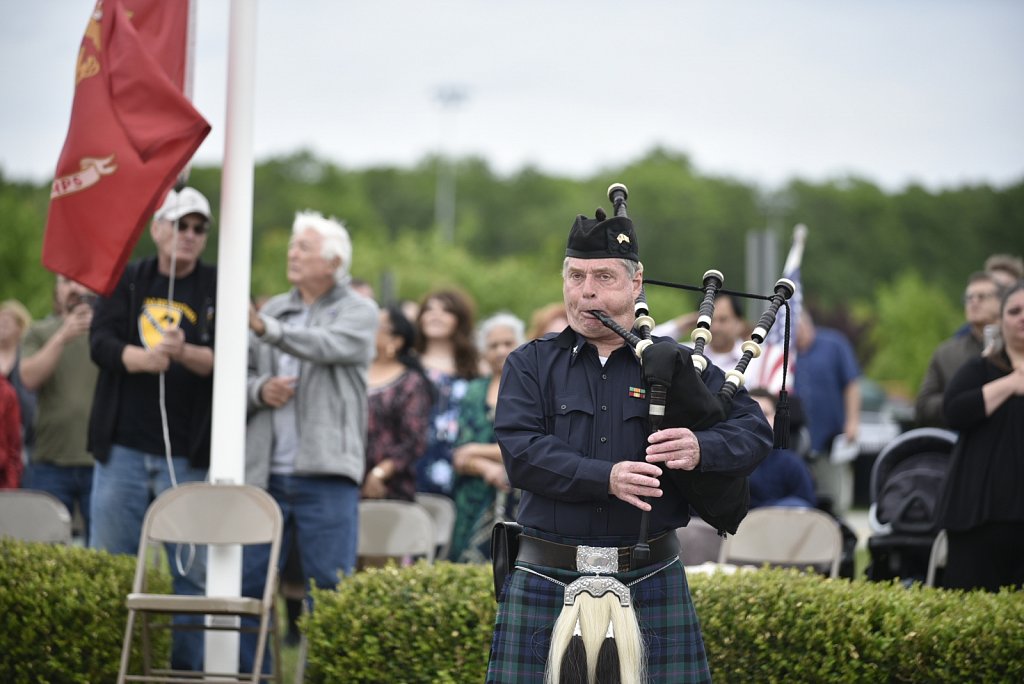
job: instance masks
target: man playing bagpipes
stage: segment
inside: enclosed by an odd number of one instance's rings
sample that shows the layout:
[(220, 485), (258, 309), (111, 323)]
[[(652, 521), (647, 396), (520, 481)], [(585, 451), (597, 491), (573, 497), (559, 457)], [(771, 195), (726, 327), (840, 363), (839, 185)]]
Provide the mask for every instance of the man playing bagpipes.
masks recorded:
[(691, 427), (674, 426), (652, 432), (651, 395), (657, 391), (633, 350), (600, 319), (604, 318), (629, 331), (637, 320), (634, 305), (644, 283), (636, 233), (624, 211), (608, 219), (600, 209), (594, 219), (578, 216), (570, 230), (563, 269), (563, 294), (570, 327), (525, 345), (509, 356), (504, 369), (496, 413), (495, 430), (512, 487), (523, 490), (518, 517), (521, 535), (495, 528), (497, 549), (515, 558), (496, 558), (496, 588), (499, 604), (487, 682), (663, 682), (670, 683), (711, 681), (702, 636), (681, 563), (675, 529), (688, 524), (690, 504), (684, 492), (707, 473), (742, 483), (772, 447), (772, 431), (756, 403), (740, 388), (724, 403), (715, 394), (723, 385), (724, 373), (709, 363), (703, 372), (694, 369), (689, 350), (666, 338), (642, 342), (644, 358), (660, 356), (661, 409), (672, 415), (677, 398), (692, 402), (674, 413)]

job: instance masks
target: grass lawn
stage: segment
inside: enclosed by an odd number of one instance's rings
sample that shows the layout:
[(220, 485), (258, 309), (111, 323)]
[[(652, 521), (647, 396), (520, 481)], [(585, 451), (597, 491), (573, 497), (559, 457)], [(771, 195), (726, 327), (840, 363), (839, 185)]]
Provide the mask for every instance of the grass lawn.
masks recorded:
[(296, 677), (298, 666), (299, 647), (287, 645), (284, 638), (287, 631), (288, 620), (285, 599), (279, 596), (277, 603), (278, 610), (277, 614), (278, 620), (277, 625), (281, 638), (281, 669), (283, 684), (299, 683)]
[(281, 654), (282, 663), (281, 668), (283, 682), (287, 684), (298, 683), (296, 677), (298, 662), (298, 654), (299, 648), (296, 646), (290, 647), (282, 643)]

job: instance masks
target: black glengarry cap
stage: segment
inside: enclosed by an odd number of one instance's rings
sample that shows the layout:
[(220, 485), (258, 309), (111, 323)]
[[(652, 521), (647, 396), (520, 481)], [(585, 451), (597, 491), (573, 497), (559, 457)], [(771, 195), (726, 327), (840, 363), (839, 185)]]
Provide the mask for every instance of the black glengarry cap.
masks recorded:
[(605, 212), (598, 208), (593, 219), (581, 215), (577, 216), (570, 230), (565, 256), (584, 259), (621, 258), (639, 262), (637, 237), (631, 221), (628, 217), (622, 216), (607, 218)]

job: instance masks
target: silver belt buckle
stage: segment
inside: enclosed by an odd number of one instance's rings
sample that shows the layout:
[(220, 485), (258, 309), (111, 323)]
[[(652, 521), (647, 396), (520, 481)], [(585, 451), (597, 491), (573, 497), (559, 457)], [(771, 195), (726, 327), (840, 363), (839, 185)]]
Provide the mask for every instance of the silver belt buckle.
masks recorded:
[(576, 561), (577, 571), (581, 573), (608, 574), (617, 573), (619, 569), (618, 552), (618, 547), (595, 547), (582, 545), (577, 547)]
[(596, 598), (601, 598), (604, 594), (611, 593), (617, 597), (622, 607), (630, 607), (631, 597), (629, 588), (614, 577), (590, 576), (582, 576), (566, 586), (564, 594), (564, 605), (573, 605), (580, 594), (587, 593)]

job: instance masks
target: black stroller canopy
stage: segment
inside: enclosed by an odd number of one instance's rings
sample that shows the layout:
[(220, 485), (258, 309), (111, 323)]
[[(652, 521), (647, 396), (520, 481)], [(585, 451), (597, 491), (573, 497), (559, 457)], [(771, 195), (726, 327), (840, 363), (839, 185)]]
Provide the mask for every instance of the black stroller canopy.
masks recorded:
[(881, 452), (873, 465), (870, 486), (873, 518), (886, 531), (897, 531), (915, 533), (934, 533), (936, 509), (952, 451), (957, 439), (956, 433), (938, 428), (919, 428), (902, 434), (887, 445)]

